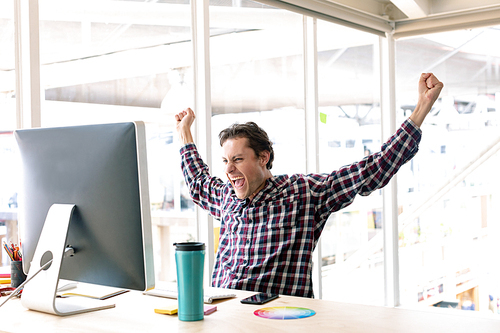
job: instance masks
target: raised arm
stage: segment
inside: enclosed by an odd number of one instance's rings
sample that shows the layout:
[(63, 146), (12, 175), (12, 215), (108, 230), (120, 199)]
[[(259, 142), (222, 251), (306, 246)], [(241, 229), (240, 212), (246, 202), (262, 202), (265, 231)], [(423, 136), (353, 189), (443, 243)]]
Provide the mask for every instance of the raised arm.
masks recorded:
[(430, 111), (434, 103), (437, 99), (444, 85), (444, 84), (437, 79), (432, 73), (423, 73), (420, 78), (418, 86), (418, 93), (419, 95), (417, 105), (415, 109), (409, 118), (420, 128), (425, 118)]
[[(209, 172), (208, 166), (202, 160), (195, 146), (191, 131), (191, 126), (195, 119), (195, 114), (192, 109), (188, 108), (183, 111), (175, 115), (176, 127), (178, 133), (181, 146), (180, 150), (181, 156), (181, 165), (185, 180), (191, 197), (194, 203), (210, 213), (210, 214), (219, 220), (221, 216), (221, 208), (223, 197), (223, 193), (225, 185), (223, 181), (216, 177), (212, 177)], [(187, 146), (190, 143), (194, 144)]]
[(183, 146), (189, 143), (194, 143), (191, 131), (191, 126), (195, 119), (195, 114), (191, 108), (188, 108), (175, 115), (176, 125), (176, 129), (178, 133), (180, 142), (182, 146)]

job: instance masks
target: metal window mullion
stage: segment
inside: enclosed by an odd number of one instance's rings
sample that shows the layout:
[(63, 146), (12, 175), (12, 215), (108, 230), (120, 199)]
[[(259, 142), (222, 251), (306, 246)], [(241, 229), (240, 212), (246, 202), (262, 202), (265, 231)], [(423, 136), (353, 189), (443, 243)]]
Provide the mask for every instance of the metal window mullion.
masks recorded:
[[(196, 114), (195, 129), (194, 134), (197, 147), (206, 164), (211, 168), (211, 111), (210, 78), (209, 39), (210, 39), (209, 22), (209, 0), (191, 0), (191, 17), (193, 49), (194, 95), (194, 110)], [(205, 277), (205, 285), (210, 285), (211, 276), (214, 264), (214, 249), (213, 218), (197, 207), (196, 210), (197, 232), (198, 232), (197, 239), (206, 244)]]
[[(303, 32), (304, 62), (305, 120), (306, 164), (306, 173), (315, 173), (319, 172), (319, 145), (318, 122), (318, 69), (317, 46), (317, 21), (315, 18), (304, 16)], [(322, 298), (322, 282), (321, 265), (322, 261), (321, 248), (321, 237), (313, 253), (313, 289), (316, 298)]]
[(38, 0), (14, 0), (15, 47), (16, 102), (16, 128), (24, 128), (41, 127), (41, 95), (40, 72), (39, 28), (39, 17)]
[(392, 31), (391, 24), (384, 18), (367, 14), (355, 9), (349, 8), (343, 5), (332, 2), (303, 0), (254, 0), (273, 7), (282, 9), (336, 24), (366, 32), (380, 36), (384, 36), (386, 32)]
[[(390, 182), (383, 190), (383, 235), (384, 263), (384, 283), (385, 305), (393, 307), (400, 305), (399, 281), (398, 212), (397, 189), (397, 176), (394, 176)], [(379, 38), (381, 93), (382, 139), (385, 140), (391, 136), (396, 130), (396, 113), (395, 68), (395, 42), (392, 34), (387, 34), (387, 38)]]

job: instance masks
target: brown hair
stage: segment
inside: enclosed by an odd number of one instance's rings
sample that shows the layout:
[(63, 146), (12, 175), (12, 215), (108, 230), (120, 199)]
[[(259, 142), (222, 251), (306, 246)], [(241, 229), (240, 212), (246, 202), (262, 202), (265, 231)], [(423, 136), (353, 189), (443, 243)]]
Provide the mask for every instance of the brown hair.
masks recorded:
[(249, 148), (253, 149), (257, 157), (259, 157), (263, 151), (268, 151), (270, 154), (270, 158), (265, 167), (270, 170), (274, 159), (274, 151), (272, 147), (272, 143), (269, 139), (267, 133), (254, 122), (246, 122), (248, 123), (240, 124), (236, 123), (227, 128), (223, 130), (219, 133), (220, 145), (222, 146), (228, 139), (241, 138), (247, 138)]

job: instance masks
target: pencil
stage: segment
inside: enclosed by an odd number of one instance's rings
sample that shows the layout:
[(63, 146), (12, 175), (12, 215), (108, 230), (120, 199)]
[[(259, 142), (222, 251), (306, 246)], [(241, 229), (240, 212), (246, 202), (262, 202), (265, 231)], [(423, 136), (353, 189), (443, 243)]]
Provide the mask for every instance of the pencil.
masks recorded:
[(3, 246), (4, 248), (7, 253), (13, 262), (14, 260), (15, 262), (13, 255), (13, 254), (10, 249), (4, 241)]
[(4, 240), (3, 245), (4, 249), (7, 253), (12, 261), (21, 261), (22, 259), (22, 257), (19, 246), (15, 245), (11, 243), (11, 244), (10, 248), (6, 243)]

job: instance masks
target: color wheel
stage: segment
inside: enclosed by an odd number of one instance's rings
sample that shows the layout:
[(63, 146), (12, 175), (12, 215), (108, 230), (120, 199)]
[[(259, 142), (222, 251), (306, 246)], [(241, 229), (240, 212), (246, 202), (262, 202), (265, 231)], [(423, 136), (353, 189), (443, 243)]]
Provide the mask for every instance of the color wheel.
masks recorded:
[(255, 315), (262, 318), (283, 320), (294, 319), (306, 318), (314, 315), (315, 311), (307, 308), (293, 307), (268, 307), (266, 308), (262, 308), (255, 311), (254, 312)]

